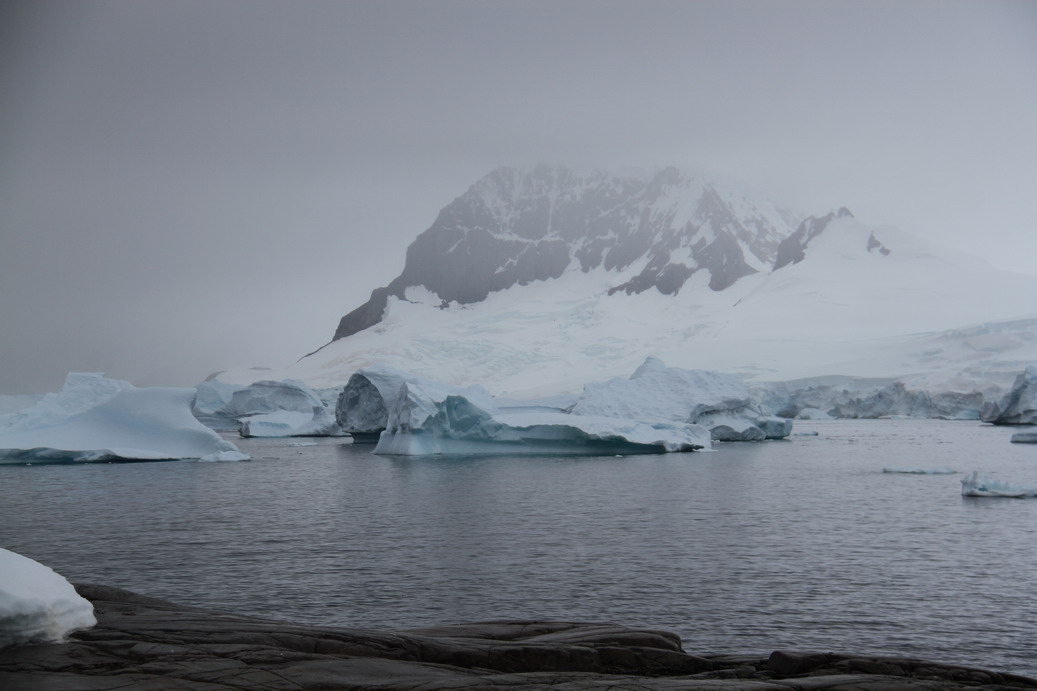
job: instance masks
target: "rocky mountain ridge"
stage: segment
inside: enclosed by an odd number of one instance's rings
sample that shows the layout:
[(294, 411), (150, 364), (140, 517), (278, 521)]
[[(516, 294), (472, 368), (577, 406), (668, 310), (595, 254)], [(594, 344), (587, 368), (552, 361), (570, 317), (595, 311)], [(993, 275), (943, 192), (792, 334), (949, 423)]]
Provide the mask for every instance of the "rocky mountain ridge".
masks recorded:
[[(599, 268), (616, 272), (641, 264), (640, 272), (610, 288), (610, 293), (638, 294), (653, 288), (666, 295), (676, 295), (696, 272), (707, 272), (709, 289), (723, 291), (744, 276), (772, 269), (784, 243), (799, 258), (808, 239), (819, 233), (836, 214), (803, 220), (794, 231), (799, 216), (764, 199), (751, 198), (733, 188), (669, 167), (644, 176), (616, 176), (601, 172), (578, 173), (566, 168), (542, 166), (533, 169), (497, 168), (442, 210), (435, 222), (409, 246), (404, 271), (386, 286), (375, 290), (368, 302), (343, 317), (333, 338), (342, 339), (381, 322), (389, 295), (404, 299), (407, 287), (423, 286), (447, 303), (470, 304), (484, 300), (490, 293), (536, 281), (556, 279), (574, 265), (584, 272)], [(838, 212), (839, 218), (850, 214), (845, 208)], [(797, 237), (794, 247), (786, 241)]]

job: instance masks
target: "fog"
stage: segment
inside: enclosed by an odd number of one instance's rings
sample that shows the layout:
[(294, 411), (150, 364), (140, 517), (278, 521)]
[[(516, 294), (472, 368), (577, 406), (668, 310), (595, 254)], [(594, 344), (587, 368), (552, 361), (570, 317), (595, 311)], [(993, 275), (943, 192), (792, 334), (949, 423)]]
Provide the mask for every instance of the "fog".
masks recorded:
[(1036, 273), (1037, 241), (1037, 2), (989, 0), (718, 2), (450, 0), (424, 2), (32, 0), (3, 3), (0, 25), (0, 393), (54, 391), (69, 371), (100, 371), (141, 384), (193, 385), (211, 372), (236, 365), (284, 365), (329, 341), (339, 318), (402, 270), (405, 248), (451, 200), (496, 166), (544, 162), (613, 169), (674, 164), (737, 178), (788, 205), (818, 215), (845, 205), (866, 222), (891, 224), (974, 253), (1004, 269)]

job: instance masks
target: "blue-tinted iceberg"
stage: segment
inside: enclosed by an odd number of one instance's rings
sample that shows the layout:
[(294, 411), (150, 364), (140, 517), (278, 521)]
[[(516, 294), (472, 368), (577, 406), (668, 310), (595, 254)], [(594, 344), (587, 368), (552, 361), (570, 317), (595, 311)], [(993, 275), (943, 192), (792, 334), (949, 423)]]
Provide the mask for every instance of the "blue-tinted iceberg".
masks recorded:
[(335, 412), (337, 423), (343, 431), (350, 434), (358, 441), (376, 441), (379, 434), (386, 429), (389, 416), (389, 410), (407, 381), (431, 383), (417, 376), (383, 364), (376, 364), (357, 371), (351, 376), (338, 398)]
[(709, 371), (668, 368), (657, 358), (649, 358), (628, 378), (615, 378), (604, 382), (587, 384), (572, 410), (573, 414), (602, 415), (618, 418), (689, 423), (706, 427), (715, 441), (751, 441), (786, 438), (792, 431), (792, 420), (765, 415), (753, 404), (748, 385), (738, 376)]
[(67, 580), (48, 567), (22, 555), (0, 548), (0, 648), (27, 643), (60, 642), (72, 631), (92, 627), (96, 622), (92, 604), (79, 595)]
[(1037, 487), (1015, 485), (986, 476), (974, 471), (972, 474), (961, 480), (963, 496), (976, 497), (1007, 497), (1012, 498), (1037, 497)]
[(138, 388), (126, 382), (106, 378), (99, 374), (70, 373), (61, 392), (47, 394), (36, 405), (16, 413), (0, 416), (0, 459), (7, 461), (98, 461), (122, 459), (145, 460), (190, 459), (213, 460), (247, 460), (248, 456), (195, 419), (191, 411), (196, 390), (189, 388), (154, 387)]
[(668, 422), (643, 422), (638, 420), (543, 411), (534, 406), (525, 408), (500, 408), (490, 394), (480, 387), (458, 388), (416, 378), (405, 382), (388, 410), (387, 422), (374, 453), (389, 455), (464, 454), (586, 454), (594, 455), (690, 451), (710, 447), (709, 430), (692, 424)]

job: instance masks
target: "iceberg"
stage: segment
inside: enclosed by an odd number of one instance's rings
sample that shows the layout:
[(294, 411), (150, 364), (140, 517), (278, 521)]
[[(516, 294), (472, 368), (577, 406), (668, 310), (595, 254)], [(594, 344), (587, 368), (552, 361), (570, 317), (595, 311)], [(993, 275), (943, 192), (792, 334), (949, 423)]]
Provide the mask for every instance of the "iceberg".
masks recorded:
[(96, 624), (93, 607), (90, 602), (80, 596), (66, 579), (48, 567), (20, 554), (0, 548), (0, 648), (26, 643), (60, 642), (72, 631), (91, 627)]
[(217, 431), (232, 431), (238, 429), (239, 423), (237, 419), (229, 415), (226, 410), (235, 393), (246, 387), (227, 383), (213, 378), (195, 386), (196, 394), (192, 407), (192, 411), (195, 417), (206, 426)]
[(194, 414), (211, 427), (221, 430), (238, 430), (242, 436), (278, 437), (299, 436), (339, 436), (343, 434), (334, 417), (319, 393), (299, 380), (263, 380), (241, 388), (213, 380), (199, 385)]
[(70, 373), (61, 391), (45, 395), (34, 407), (0, 417), (0, 462), (85, 462), (115, 460), (161, 460), (184, 459), (217, 460), (249, 460), (234, 445), (200, 423), (191, 413), (196, 391), (190, 388), (154, 387), (138, 388), (124, 381), (109, 379), (100, 374)]
[(240, 423), (239, 432), (242, 437), (286, 437), (309, 436), (342, 436), (342, 433), (330, 410), (322, 406), (315, 406), (310, 413), (284, 410), (254, 415), (243, 418)]
[(1018, 486), (991, 478), (974, 471), (972, 474), (961, 480), (963, 496), (974, 497), (1005, 497), (1012, 498), (1037, 497), (1037, 487), (1027, 486)]
[(1037, 444), (1037, 432), (1021, 432), (1012, 435), (1011, 440), (1010, 438), (1011, 443), (1033, 443)]
[(650, 356), (629, 378), (614, 378), (604, 382), (587, 384), (572, 410), (572, 414), (601, 415), (617, 418), (691, 423), (708, 428), (715, 441), (751, 441), (786, 438), (792, 431), (792, 420), (763, 414), (753, 403), (748, 385), (738, 376), (709, 371), (669, 368), (659, 359)]
[(498, 407), (489, 393), (479, 386), (462, 388), (415, 379), (404, 383), (388, 412), (386, 429), (381, 433), (374, 453), (386, 455), (471, 454), (535, 454), (604, 455), (690, 451), (710, 447), (710, 435), (704, 427), (685, 423), (663, 422), (650, 423), (627, 419)]
[(353, 373), (339, 395), (336, 406), (336, 420), (343, 431), (352, 435), (355, 441), (377, 441), (379, 434), (386, 429), (390, 408), (407, 381), (416, 382), (429, 382), (407, 372), (382, 364), (376, 364)]
[(998, 425), (1030, 425), (1037, 424), (1037, 366), (1029, 365), (1016, 378), (1010, 391), (998, 402), (990, 402), (984, 405), (980, 412), (980, 420)]

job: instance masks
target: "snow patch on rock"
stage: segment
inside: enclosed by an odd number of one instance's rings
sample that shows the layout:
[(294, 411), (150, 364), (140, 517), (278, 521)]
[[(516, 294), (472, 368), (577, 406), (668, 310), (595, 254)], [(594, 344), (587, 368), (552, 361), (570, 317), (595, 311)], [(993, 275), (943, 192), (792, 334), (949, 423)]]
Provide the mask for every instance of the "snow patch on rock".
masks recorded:
[(91, 603), (79, 595), (66, 579), (48, 567), (20, 554), (0, 548), (0, 648), (20, 644), (54, 642), (60, 642), (73, 631), (94, 626), (96, 621)]

